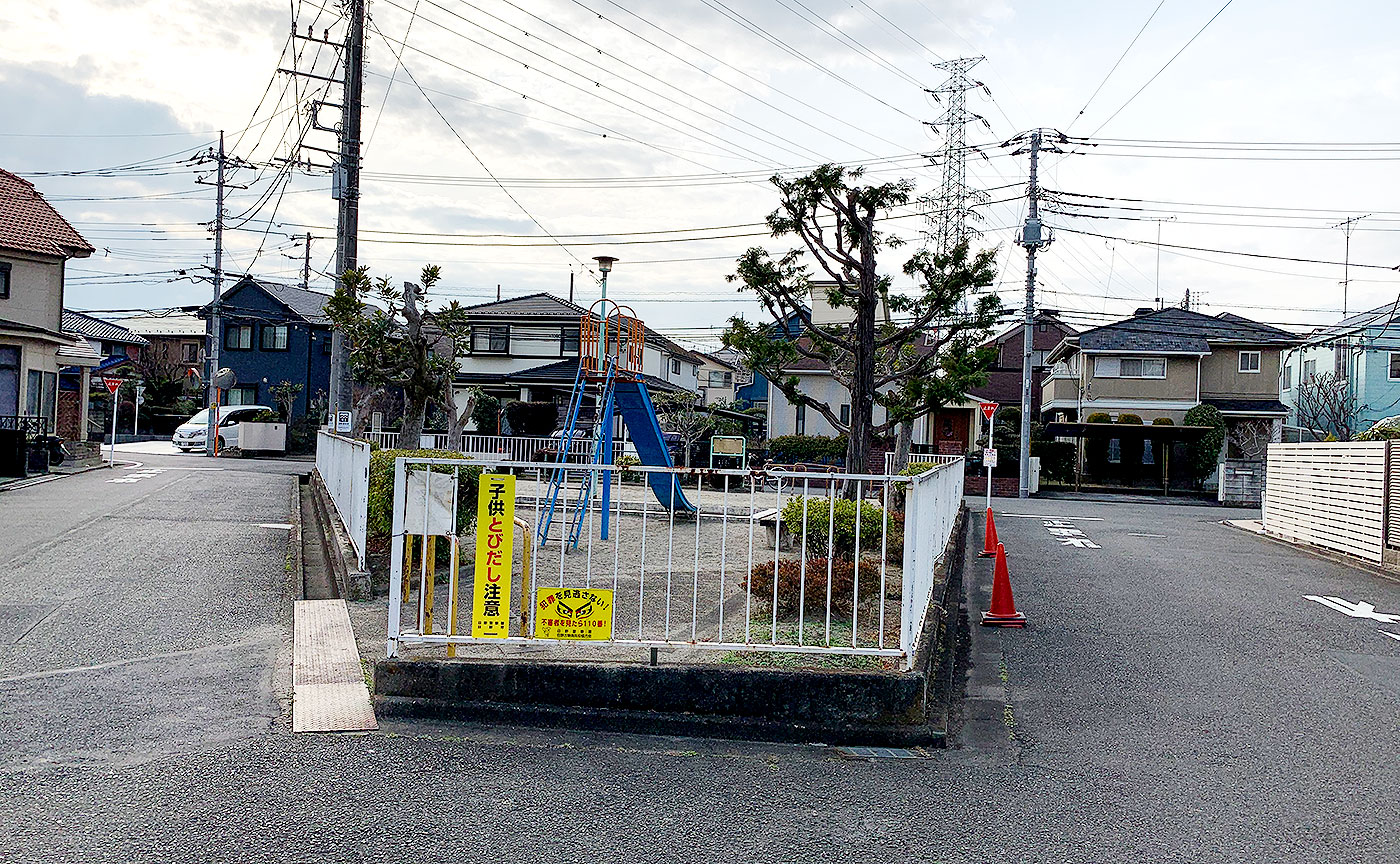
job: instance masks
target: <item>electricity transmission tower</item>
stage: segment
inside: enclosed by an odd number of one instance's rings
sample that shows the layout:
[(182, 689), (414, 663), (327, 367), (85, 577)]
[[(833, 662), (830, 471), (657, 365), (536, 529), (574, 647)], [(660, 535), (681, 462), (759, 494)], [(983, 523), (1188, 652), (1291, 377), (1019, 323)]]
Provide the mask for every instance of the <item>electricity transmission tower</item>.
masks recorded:
[(938, 88), (925, 90), (941, 105), (946, 104), (945, 113), (936, 120), (925, 124), (943, 137), (943, 146), (939, 154), (931, 160), (942, 168), (942, 183), (936, 197), (929, 201), (928, 219), (936, 253), (945, 253), (970, 236), (969, 220), (979, 218), (973, 209), (985, 200), (985, 193), (968, 187), (966, 179), (966, 126), (978, 120), (990, 130), (991, 126), (985, 118), (968, 110), (966, 106), (966, 95), (969, 90), (981, 89), (990, 95), (986, 85), (967, 76), (968, 71), (985, 58), (980, 57), (958, 58), (934, 64), (934, 68), (947, 72), (949, 77)]

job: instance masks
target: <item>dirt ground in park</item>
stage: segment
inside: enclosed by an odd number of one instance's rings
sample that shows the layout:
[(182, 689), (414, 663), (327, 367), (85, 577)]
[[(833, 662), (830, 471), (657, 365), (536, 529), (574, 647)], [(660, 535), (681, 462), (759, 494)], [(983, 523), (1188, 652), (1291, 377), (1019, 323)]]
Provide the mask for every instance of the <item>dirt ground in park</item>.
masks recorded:
[[(601, 539), (601, 508), (588, 510), (577, 549), (561, 555), (560, 526), (567, 532), (563, 502), (575, 499), (561, 494), (545, 547), (531, 543), (531, 593), (544, 586), (614, 590), (613, 638), (663, 640), (677, 643), (660, 649), (659, 662), (713, 663), (750, 662), (766, 665), (829, 665), (829, 655), (784, 654), (780, 657), (696, 647), (694, 641), (759, 644), (784, 643), (849, 646), (872, 647), (899, 647), (902, 543), (893, 518), (887, 548), (861, 549), (862, 573), (881, 573), (882, 590), (870, 591), (854, 608), (854, 632), (850, 596), (833, 598), (829, 622), (824, 595), (828, 584), (824, 567), (807, 575), (806, 586), (819, 592), (815, 609), (809, 601), (800, 623), (796, 614), (774, 615), (771, 591), (750, 596), (745, 583), (752, 566), (775, 560), (802, 561), (801, 539), (783, 527), (775, 541), (773, 510), (795, 497), (788, 483), (750, 490), (746, 481), (742, 489), (699, 489), (687, 482), (685, 496), (700, 508), (700, 518), (660, 507), (650, 489), (636, 482), (614, 486), (608, 540)], [(533, 643), (459, 645), (456, 656), (649, 663), (649, 647), (541, 640)], [(349, 604), (362, 656), (371, 661), (385, 655), (388, 612), (387, 597)], [(432, 589), (431, 633), (449, 632), (451, 601), (451, 544), (443, 537), (435, 541), (438, 568)], [(457, 633), (470, 630), (473, 589), (474, 532), (459, 538)], [(538, 506), (545, 484), (521, 478), (516, 489), (516, 515), (534, 527), (546, 506)], [(420, 556), (415, 556), (407, 598), (401, 598), (401, 627), (417, 631), (423, 582)], [(513, 636), (521, 635), (522, 555), (525, 539), (517, 525), (510, 607)], [(892, 665), (883, 658), (861, 657), (836, 665), (853, 668), (885, 668)], [(882, 505), (885, 492), (882, 483), (863, 487), (864, 507)], [(446, 648), (412, 648), (407, 657), (445, 657)], [(805, 492), (813, 498), (826, 499), (825, 484), (807, 483)], [(826, 555), (824, 547), (805, 550), (808, 560)], [(796, 496), (805, 490), (799, 481)]]

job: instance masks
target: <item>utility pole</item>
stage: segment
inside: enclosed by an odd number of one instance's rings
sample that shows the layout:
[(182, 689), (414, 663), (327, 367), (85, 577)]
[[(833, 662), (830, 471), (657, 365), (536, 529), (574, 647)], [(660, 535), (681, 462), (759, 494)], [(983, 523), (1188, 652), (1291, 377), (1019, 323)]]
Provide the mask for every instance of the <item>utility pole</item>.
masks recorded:
[[(1028, 214), (1017, 242), (1025, 248), (1027, 253), (1026, 292), (1024, 310), (1019, 482), (1019, 498), (1029, 498), (1030, 444), (1030, 433), (1033, 375), (1033, 353), (1035, 322), (1035, 309), (1034, 300), (1036, 273), (1036, 255), (1039, 250), (1049, 246), (1053, 239), (1049, 228), (1041, 222), (1039, 214), (1038, 160), (1042, 152), (1064, 153), (1057, 146), (1043, 144), (1044, 130), (1036, 129), (1013, 138), (1007, 144), (1027, 140), (1027, 146), (1013, 151), (1013, 155), (1028, 153), (1030, 157), (1028, 192)], [(1060, 132), (1052, 132), (1060, 142), (1067, 143), (1069, 139)]]
[(938, 88), (924, 90), (937, 102), (947, 101), (947, 109), (939, 119), (925, 124), (943, 135), (944, 143), (940, 156), (932, 161), (941, 162), (942, 176), (941, 188), (928, 215), (937, 253), (944, 254), (969, 237), (968, 219), (978, 215), (971, 209), (986, 198), (985, 193), (968, 188), (966, 181), (966, 126), (978, 120), (990, 130), (990, 125), (985, 118), (966, 110), (966, 92), (980, 88), (989, 94), (985, 84), (969, 78), (965, 73), (985, 58), (979, 57), (959, 58), (934, 64), (934, 68), (947, 72), (950, 77)]
[(211, 458), (216, 455), (217, 441), (217, 422), (218, 392), (214, 385), (214, 379), (219, 369), (219, 352), (222, 336), (220, 312), (220, 301), (222, 281), (223, 219), (224, 214), (225, 172), (226, 157), (223, 131), (221, 129), (217, 157), (216, 214), (214, 226), (215, 239), (213, 281), (213, 300), (211, 306), (211, 328), (207, 385), (207, 396), (206, 453)]
[(310, 264), (312, 235), (308, 232), (304, 238), (304, 253), (303, 260), (302, 277), (300, 286), (302, 290), (308, 290), (309, 286)]
[[(347, 0), (346, 7), (349, 20), (345, 39), (342, 124), (340, 130), (340, 149), (336, 174), (339, 203), (335, 275), (338, 280), (348, 271), (358, 267), (357, 243), (360, 188), (361, 106), (363, 91), (363, 71), (365, 0)], [(352, 401), (348, 347), (339, 329), (332, 332), (330, 403), (332, 411), (351, 411)]]
[(1364, 219), (1368, 218), (1370, 214), (1351, 217), (1332, 227), (1343, 229), (1345, 240), (1344, 265), (1344, 278), (1341, 283), (1343, 290), (1343, 307), (1342, 311), (1343, 317), (1347, 317), (1348, 311), (1349, 265), (1349, 252), (1350, 238), (1355, 224)]

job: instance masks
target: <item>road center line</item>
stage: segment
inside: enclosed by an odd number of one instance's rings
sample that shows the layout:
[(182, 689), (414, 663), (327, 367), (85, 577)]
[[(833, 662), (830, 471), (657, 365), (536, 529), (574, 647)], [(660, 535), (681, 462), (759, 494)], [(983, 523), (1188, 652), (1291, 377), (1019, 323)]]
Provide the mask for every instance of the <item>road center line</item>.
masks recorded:
[(1150, 538), (1165, 539), (1167, 535), (1148, 533), (1139, 533), (1129, 532), (1127, 536)]
[(1004, 512), (998, 515), (1010, 518), (1025, 518), (1036, 519), (1059, 520), (1096, 521), (1104, 521), (1103, 517), (1087, 517), (1059, 516), (1044, 514), (1024, 514), (1006, 513)]

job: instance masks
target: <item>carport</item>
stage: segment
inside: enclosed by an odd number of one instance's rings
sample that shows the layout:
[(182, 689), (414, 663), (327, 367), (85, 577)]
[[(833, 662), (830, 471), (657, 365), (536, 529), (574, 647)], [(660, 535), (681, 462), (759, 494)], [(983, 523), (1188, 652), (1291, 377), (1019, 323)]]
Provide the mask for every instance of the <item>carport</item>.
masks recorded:
[[(1075, 439), (1076, 446), (1074, 489), (1080, 491), (1084, 481), (1087, 443), (1102, 442), (1106, 451), (1111, 441), (1120, 441), (1120, 451), (1135, 444), (1140, 448), (1145, 441), (1161, 446), (1153, 448), (1162, 454), (1160, 461), (1160, 481), (1157, 485), (1164, 496), (1170, 494), (1170, 466), (1172, 445), (1189, 443), (1199, 440), (1215, 428), (1207, 426), (1190, 426), (1073, 422), (1050, 422), (1045, 425), (1045, 433), (1052, 439)], [(1092, 485), (1120, 489), (1145, 490), (1121, 482), (1117, 484), (1099, 482)], [(1090, 479), (1105, 480), (1104, 473)]]

